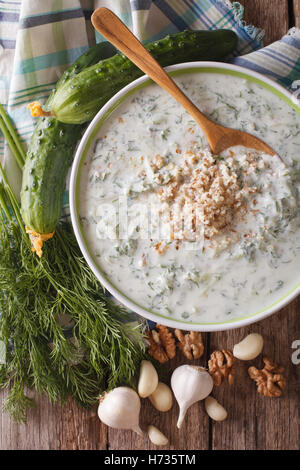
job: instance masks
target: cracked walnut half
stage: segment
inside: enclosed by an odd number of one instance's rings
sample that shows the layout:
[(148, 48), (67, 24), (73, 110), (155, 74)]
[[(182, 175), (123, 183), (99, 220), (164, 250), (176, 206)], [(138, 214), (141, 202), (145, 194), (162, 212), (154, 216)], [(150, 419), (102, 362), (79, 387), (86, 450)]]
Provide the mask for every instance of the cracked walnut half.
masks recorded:
[(215, 385), (219, 387), (225, 378), (227, 378), (228, 383), (232, 384), (234, 380), (235, 359), (231, 351), (223, 349), (221, 351), (217, 350), (212, 353), (209, 361), (208, 362), (209, 372), (213, 379)]
[(266, 357), (264, 357), (263, 361), (265, 365), (263, 369), (260, 370), (253, 366), (249, 367), (248, 372), (249, 376), (256, 382), (258, 392), (263, 395), (269, 397), (280, 397), (282, 394), (282, 392), (286, 385), (286, 380), (283, 374), (284, 368), (276, 364)]
[(180, 330), (176, 329), (174, 333), (177, 338), (179, 342), (177, 344), (178, 347), (184, 355), (186, 357), (191, 360), (200, 358), (203, 354), (204, 350), (204, 345), (203, 345), (201, 333), (195, 331), (191, 331), (185, 334)]

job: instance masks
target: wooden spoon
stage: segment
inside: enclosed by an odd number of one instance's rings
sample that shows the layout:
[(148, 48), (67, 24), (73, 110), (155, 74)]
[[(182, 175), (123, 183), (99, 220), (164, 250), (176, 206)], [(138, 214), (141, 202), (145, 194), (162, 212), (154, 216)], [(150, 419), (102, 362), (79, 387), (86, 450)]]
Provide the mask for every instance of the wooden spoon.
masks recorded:
[(218, 154), (230, 147), (240, 145), (258, 150), (270, 155), (275, 155), (273, 149), (256, 137), (245, 132), (228, 128), (215, 123), (206, 117), (189, 99), (180, 89), (170, 77), (125, 25), (112, 11), (104, 7), (96, 9), (92, 15), (91, 20), (94, 27), (99, 32), (115, 46), (156, 83), (175, 98), (195, 120), (205, 133), (212, 151), (214, 154)]

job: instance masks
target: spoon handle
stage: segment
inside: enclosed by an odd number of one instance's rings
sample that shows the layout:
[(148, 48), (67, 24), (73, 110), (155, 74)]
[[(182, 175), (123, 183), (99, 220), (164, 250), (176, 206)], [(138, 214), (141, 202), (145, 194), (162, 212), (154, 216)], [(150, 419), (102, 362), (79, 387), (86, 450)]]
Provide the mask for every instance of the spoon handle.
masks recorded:
[(176, 99), (196, 121), (202, 128), (205, 133), (207, 127), (213, 123), (202, 114), (199, 110), (180, 89), (176, 84), (139, 41), (118, 17), (110, 10), (104, 7), (100, 7), (93, 14), (91, 20), (94, 27), (99, 32), (115, 46), (156, 83), (164, 89)]

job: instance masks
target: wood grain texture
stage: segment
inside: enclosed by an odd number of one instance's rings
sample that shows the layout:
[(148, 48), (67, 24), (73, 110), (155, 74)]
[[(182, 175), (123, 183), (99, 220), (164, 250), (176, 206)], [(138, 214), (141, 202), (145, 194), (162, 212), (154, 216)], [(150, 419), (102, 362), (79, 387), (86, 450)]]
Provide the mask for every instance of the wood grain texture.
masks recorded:
[(295, 24), (296, 27), (300, 27), (300, 0), (293, 0), (293, 9), (294, 9), (293, 13)]
[(280, 38), (286, 33), (289, 27), (288, 0), (245, 0), (241, 2), (244, 6), (245, 9), (244, 18), (247, 24), (251, 24), (261, 28), (265, 31), (264, 45), (267, 45)]
[[(214, 390), (213, 394), (228, 410), (228, 420), (222, 423), (214, 423), (209, 420), (203, 409), (203, 403), (195, 404), (188, 412), (184, 426), (180, 432), (176, 427), (178, 407), (175, 403), (172, 410), (163, 414), (158, 413), (147, 400), (143, 400), (141, 423), (144, 428), (149, 424), (157, 425), (170, 439), (170, 445), (163, 449), (179, 449), (299, 449), (299, 418), (300, 366), (293, 365), (291, 359), (293, 341), (300, 338), (300, 326), (299, 321), (300, 297), (286, 308), (264, 321), (246, 328), (208, 335), (205, 336), (207, 354), (217, 348), (230, 348), (250, 332), (260, 332), (265, 338), (265, 353), (285, 366), (289, 386), (280, 399), (265, 398), (257, 393), (256, 387), (247, 374), (248, 362), (239, 361), (236, 370), (235, 383), (231, 386), (224, 384)], [(38, 397), (37, 407), (29, 412), (27, 425), (17, 425), (5, 414), (0, 414), (0, 449), (133, 449), (156, 449), (145, 436), (144, 440), (133, 433), (109, 429), (98, 421), (96, 409), (89, 411), (80, 409), (70, 399), (64, 407), (51, 405), (44, 397)], [(288, 30), (288, 2), (284, 0), (244, 0), (246, 22), (263, 28), (266, 32), (265, 45), (279, 38)], [(300, 26), (300, 0), (294, 0), (294, 14), (296, 25)], [(177, 355), (176, 362), (170, 362), (170, 370), (184, 361)], [(258, 366), (262, 365), (261, 358), (252, 362)], [(0, 393), (0, 403), (7, 394)], [(207, 357), (196, 362), (203, 365)]]
[[(29, 411), (27, 417), (27, 424), (17, 424), (5, 413), (0, 413), (0, 450), (26, 450), (31, 449), (36, 450), (40, 449), (47, 450), (102, 450), (107, 448), (107, 427), (100, 422), (96, 413), (96, 409), (92, 410), (86, 410), (79, 408), (77, 404), (70, 400), (63, 406), (51, 404), (45, 397), (39, 397), (29, 394), (29, 396), (35, 397), (36, 407)], [(8, 392), (1, 392), (1, 403), (5, 398)]]

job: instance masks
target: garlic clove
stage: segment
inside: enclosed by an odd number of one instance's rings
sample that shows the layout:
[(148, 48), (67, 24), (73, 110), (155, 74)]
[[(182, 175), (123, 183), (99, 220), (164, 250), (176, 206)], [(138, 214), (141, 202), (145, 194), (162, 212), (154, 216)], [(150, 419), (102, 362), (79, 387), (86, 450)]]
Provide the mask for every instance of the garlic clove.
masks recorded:
[(168, 439), (159, 429), (152, 425), (149, 425), (148, 428), (148, 435), (151, 442), (155, 445), (160, 446), (164, 446), (168, 444)]
[(154, 407), (159, 411), (164, 412), (168, 411), (172, 408), (173, 402), (173, 395), (171, 390), (169, 386), (161, 382), (158, 382), (158, 385), (156, 389), (149, 397), (149, 399)]
[(132, 389), (128, 387), (118, 387), (104, 394), (100, 399), (100, 403), (98, 409), (98, 415), (100, 420), (105, 424), (113, 428), (120, 429), (128, 429), (133, 431), (142, 436), (143, 433), (139, 426), (139, 416), (141, 404), (138, 394)]
[(140, 397), (145, 398), (149, 396), (156, 390), (158, 383), (158, 375), (156, 369), (150, 361), (142, 360), (140, 368), (140, 372), (138, 386), (138, 393)]
[(234, 346), (233, 351), (233, 355), (237, 358), (241, 360), (251, 360), (257, 357), (262, 351), (264, 342), (263, 338), (260, 334), (256, 333), (252, 333), (247, 336), (240, 342)]
[(200, 367), (187, 365), (182, 365), (175, 369), (171, 378), (171, 387), (178, 403), (180, 409), (177, 427), (180, 428), (185, 417), (187, 411), (190, 406), (198, 401), (206, 398), (211, 393), (213, 386), (213, 380), (209, 373), (204, 369)]
[(226, 419), (227, 417), (227, 412), (223, 406), (214, 398), (210, 396), (205, 399), (205, 408), (207, 413), (209, 417), (215, 421), (222, 421)]

